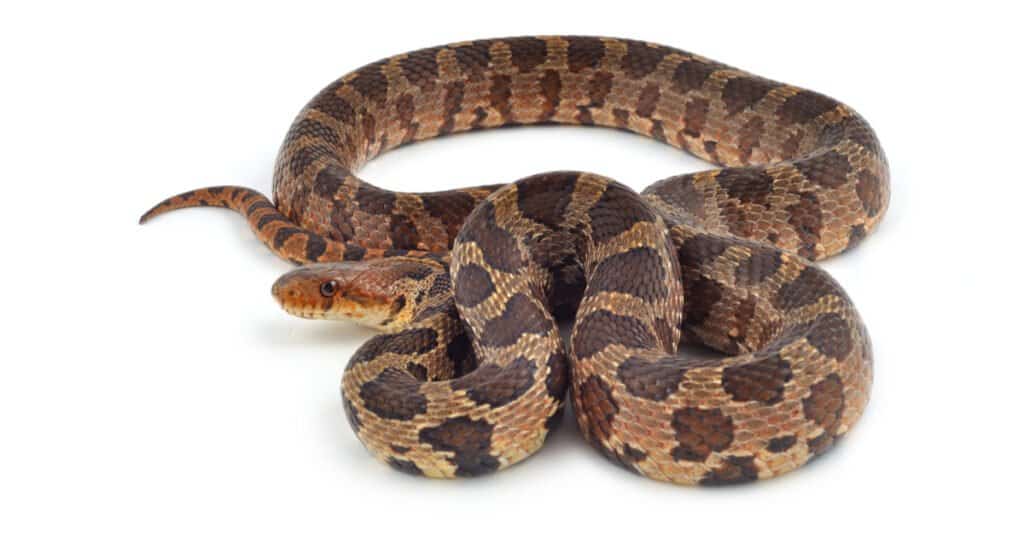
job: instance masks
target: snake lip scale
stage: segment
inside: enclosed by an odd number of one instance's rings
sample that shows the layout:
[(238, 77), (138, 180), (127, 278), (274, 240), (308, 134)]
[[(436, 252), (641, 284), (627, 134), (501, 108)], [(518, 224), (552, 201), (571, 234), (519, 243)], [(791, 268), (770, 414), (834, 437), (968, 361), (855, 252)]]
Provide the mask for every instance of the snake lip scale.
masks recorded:
[[(257, 237), (279, 256), (301, 266), (277, 280), (271, 292), (285, 310), (300, 317), (353, 320), (383, 331), (356, 350), (342, 377), (342, 405), (354, 432), (372, 454), (402, 472), (442, 478), (487, 474), (521, 461), (539, 449), (570, 398), (582, 437), (607, 458), (641, 475), (674, 483), (715, 485), (758, 480), (789, 472), (830, 449), (859, 419), (869, 399), (873, 358), (866, 328), (844, 289), (814, 263), (858, 244), (876, 227), (889, 205), (889, 168), (874, 131), (856, 111), (828, 96), (766, 79), (672, 47), (625, 39), (575, 36), (543, 36), (467, 41), (401, 54), (365, 66), (328, 85), (301, 110), (285, 137), (274, 168), (273, 201), (253, 189), (234, 186), (207, 187), (177, 195), (154, 206), (139, 222), (181, 207), (220, 206), (243, 213)], [(574, 170), (543, 173), (510, 183), (427, 193), (401, 193), (376, 188), (354, 174), (363, 163), (385, 151), (418, 140), (500, 126), (550, 123), (606, 126), (634, 132), (687, 151), (721, 168), (662, 179), (638, 193), (609, 178)], [(722, 355), (705, 359), (678, 352), (681, 342), (705, 345)], [(554, 311), (575, 315), (568, 346), (560, 338)]]

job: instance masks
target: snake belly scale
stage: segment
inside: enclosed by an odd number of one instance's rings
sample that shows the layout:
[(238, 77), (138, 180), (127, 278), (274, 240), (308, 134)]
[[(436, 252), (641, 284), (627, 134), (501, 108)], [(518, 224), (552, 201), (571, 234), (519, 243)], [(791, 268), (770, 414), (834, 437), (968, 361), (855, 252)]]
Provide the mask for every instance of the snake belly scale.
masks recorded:
[[(886, 159), (872, 130), (854, 110), (824, 95), (766, 79), (674, 48), (626, 39), (554, 36), (505, 38), (458, 43), (402, 54), (366, 66), (330, 84), (302, 109), (285, 138), (274, 169), (274, 202), (248, 187), (220, 186), (190, 191), (157, 204), (141, 220), (186, 206), (224, 206), (244, 214), (255, 233), (274, 253), (301, 266), (277, 280), (272, 293), (288, 312), (305, 317), (355, 320), (384, 331), (362, 345), (347, 365), (342, 382), (343, 408), (358, 437), (375, 456), (402, 471), (438, 478), (484, 474), (512, 465), (539, 450), (569, 396), (583, 437), (611, 460), (647, 477), (684, 484), (723, 484), (767, 478), (793, 470), (827, 450), (857, 422), (868, 400), (872, 376), (870, 343), (863, 322), (843, 289), (813, 262), (854, 246), (873, 230), (888, 206), (889, 180)], [(359, 166), (383, 151), (411, 142), (469, 130), (544, 123), (595, 125), (624, 129), (668, 143), (722, 167), (658, 181), (640, 193), (600, 175), (570, 171), (542, 173), (513, 183), (428, 193), (399, 193), (376, 188), (354, 175)], [(567, 348), (559, 335), (555, 309), (575, 317)], [(679, 353), (681, 342), (700, 344), (723, 354), (713, 358)]]

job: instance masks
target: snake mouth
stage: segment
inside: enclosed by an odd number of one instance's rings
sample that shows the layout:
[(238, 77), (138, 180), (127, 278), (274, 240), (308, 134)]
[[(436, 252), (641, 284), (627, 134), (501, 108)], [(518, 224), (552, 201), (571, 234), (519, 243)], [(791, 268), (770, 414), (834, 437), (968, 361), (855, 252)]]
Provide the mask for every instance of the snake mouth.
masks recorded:
[(294, 316), (306, 319), (328, 319), (326, 315), (322, 310), (318, 310), (312, 307), (300, 307), (288, 305), (279, 301), (279, 303), (285, 311), (287, 313)]
[(357, 303), (336, 303), (328, 309), (315, 305), (290, 303), (279, 299), (278, 301), (281, 306), (288, 314), (306, 319), (331, 320), (345, 320), (361, 322), (369, 318), (384, 315), (376, 312), (380, 307), (365, 306)]

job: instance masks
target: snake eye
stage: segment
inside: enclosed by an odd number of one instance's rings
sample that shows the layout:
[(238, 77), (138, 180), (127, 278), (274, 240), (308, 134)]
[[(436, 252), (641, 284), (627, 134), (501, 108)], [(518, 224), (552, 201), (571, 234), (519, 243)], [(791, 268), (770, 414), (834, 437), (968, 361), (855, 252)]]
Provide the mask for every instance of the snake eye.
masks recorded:
[(322, 283), (320, 287), (320, 293), (325, 297), (332, 297), (337, 293), (338, 289), (338, 285), (337, 281), (333, 280), (329, 280)]

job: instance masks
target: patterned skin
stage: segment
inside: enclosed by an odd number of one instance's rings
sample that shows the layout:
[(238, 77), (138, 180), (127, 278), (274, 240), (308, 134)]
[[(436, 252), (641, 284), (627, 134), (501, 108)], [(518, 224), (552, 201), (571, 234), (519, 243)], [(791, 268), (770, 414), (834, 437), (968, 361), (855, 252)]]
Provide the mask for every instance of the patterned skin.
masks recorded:
[[(261, 240), (282, 257), (305, 266), (275, 282), (273, 293), (285, 309), (302, 317), (351, 318), (387, 331), (362, 345), (345, 370), (342, 388), (345, 409), (358, 436), (374, 455), (403, 471), (441, 478), (486, 473), (511, 465), (536, 451), (559, 416), (568, 384), (578, 423), (587, 440), (612, 460), (648, 477), (680, 483), (716, 484), (766, 478), (792, 470), (826, 450), (857, 421), (867, 401), (871, 380), (871, 350), (863, 324), (842, 288), (807, 259), (822, 259), (853, 246), (875, 227), (888, 204), (888, 172), (884, 156), (870, 127), (851, 109), (823, 95), (770, 81), (672, 48), (634, 41), (585, 37), (528, 37), (461, 43), (413, 52), (371, 64), (329, 85), (301, 111), (284, 141), (274, 175), (275, 204), (253, 190), (228, 186), (197, 190), (167, 199), (142, 218), (187, 206), (221, 205), (243, 213)], [(480, 128), (537, 123), (591, 124), (629, 129), (689, 151), (726, 168), (668, 178), (637, 194), (607, 178), (576, 172), (543, 173), (508, 185), (421, 194), (387, 192), (363, 182), (351, 172), (382, 151), (416, 140)], [(566, 302), (577, 312), (569, 350), (564, 349), (551, 310)], [(710, 347), (728, 356), (707, 359), (676, 354), (681, 340)]]

